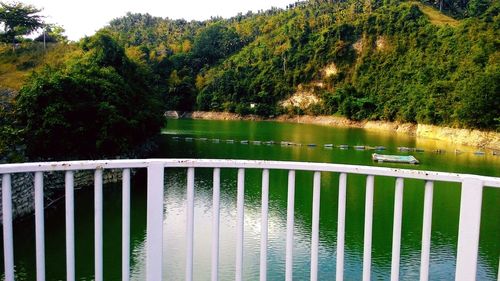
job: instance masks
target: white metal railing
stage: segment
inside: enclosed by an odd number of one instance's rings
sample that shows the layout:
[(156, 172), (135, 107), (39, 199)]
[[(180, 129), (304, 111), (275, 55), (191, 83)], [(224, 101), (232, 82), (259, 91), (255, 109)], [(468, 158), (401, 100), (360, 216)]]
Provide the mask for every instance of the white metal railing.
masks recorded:
[(147, 234), (146, 275), (148, 281), (162, 280), (162, 248), (164, 172), (165, 168), (187, 168), (186, 275), (186, 280), (192, 280), (193, 266), (194, 196), (195, 168), (213, 168), (213, 230), (211, 276), (212, 280), (218, 280), (219, 242), (220, 168), (237, 168), (237, 213), (236, 280), (243, 280), (244, 200), (244, 187), (245, 169), (262, 169), (262, 219), (260, 257), (260, 281), (266, 280), (267, 260), (269, 169), (288, 170), (287, 226), (285, 262), (285, 280), (292, 280), (293, 239), (295, 183), (295, 171), (314, 171), (310, 279), (314, 281), (318, 279), (319, 218), (321, 172), (340, 173), (339, 182), (336, 280), (343, 280), (346, 196), (347, 174), (367, 175), (366, 185), (363, 267), (363, 280), (370, 280), (374, 176), (388, 176), (396, 178), (391, 271), (391, 280), (399, 280), (402, 209), (404, 179), (416, 179), (425, 181), (425, 187), (420, 280), (428, 280), (432, 214), (433, 181), (458, 182), (462, 184), (456, 270), (456, 280), (474, 280), (476, 275), (482, 196), (483, 186), (500, 188), (500, 178), (460, 174), (336, 164), (272, 161), (181, 159), (147, 159), (142, 160), (77, 161), (65, 162), (10, 164), (0, 165), (0, 173), (2, 177), (2, 195), (5, 280), (14, 280), (14, 259), (12, 229), (12, 210), (11, 173), (35, 173), (35, 216), (37, 281), (45, 280), (44, 216), (43, 195), (43, 172), (65, 171), (66, 241), (66, 262), (67, 280), (75, 280), (74, 221), (74, 194), (73, 173), (79, 170), (94, 170), (95, 188), (95, 281), (103, 280), (102, 176), (104, 169), (123, 169), (122, 185), (123, 189), (122, 214), (122, 280), (129, 281), (130, 263), (130, 169), (147, 167)]

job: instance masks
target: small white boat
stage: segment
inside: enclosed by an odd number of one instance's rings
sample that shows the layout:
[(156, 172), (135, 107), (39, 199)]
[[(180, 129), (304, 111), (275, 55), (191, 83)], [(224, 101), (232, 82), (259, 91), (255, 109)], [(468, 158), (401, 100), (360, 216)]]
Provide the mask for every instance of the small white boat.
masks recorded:
[(419, 164), (419, 162), (414, 156), (410, 155), (386, 155), (374, 153), (372, 155), (372, 160), (379, 162), (383, 162), (402, 163), (415, 164)]

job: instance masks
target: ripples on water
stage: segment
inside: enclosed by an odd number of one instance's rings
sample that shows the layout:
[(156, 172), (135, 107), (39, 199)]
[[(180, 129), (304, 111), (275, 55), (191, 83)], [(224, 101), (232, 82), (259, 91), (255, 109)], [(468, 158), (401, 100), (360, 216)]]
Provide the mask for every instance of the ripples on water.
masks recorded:
[[(465, 151), (474, 149), (398, 135), (378, 133), (354, 129), (342, 129), (308, 125), (265, 122), (238, 122), (183, 120), (171, 120), (165, 131), (164, 143), (157, 157), (176, 158), (220, 158), (284, 160), (343, 163), (457, 172), (500, 176), (500, 156), (475, 156), (471, 153), (455, 154), (449, 152), (456, 148)], [(434, 194), (430, 271), (430, 280), (454, 280), (460, 194), (460, 187), (455, 184), (435, 183)], [(165, 173), (164, 280), (183, 280), (185, 271), (186, 169), (167, 169)], [(373, 231), (372, 280), (388, 280), (390, 276), (394, 191), (394, 179), (375, 177)], [(419, 276), (422, 232), (423, 182), (406, 180), (404, 191), (400, 280), (417, 280)], [(194, 280), (208, 280), (210, 275), (212, 220), (212, 170), (196, 168), (195, 193)], [(284, 280), (285, 270), (287, 171), (270, 171), (268, 269), (268, 280)], [(364, 177), (348, 175), (345, 245), (345, 280), (360, 280), (362, 273), (365, 181)], [(334, 280), (336, 267), (336, 245), (338, 182), (338, 174), (322, 173), (320, 222), (319, 265), (319, 280)], [(309, 280), (312, 203), (312, 173), (297, 172), (296, 178), (293, 276), (295, 280)], [(477, 280), (496, 280), (500, 248), (500, 223), (500, 189), (484, 188), (483, 205)], [(234, 280), (236, 237), (236, 169), (221, 170), (220, 280)], [(261, 171), (246, 170), (245, 205), (244, 280), (257, 280), (259, 275)], [(121, 185), (106, 185), (104, 192), (104, 280), (121, 280)], [(89, 188), (78, 191), (75, 198), (76, 268), (77, 280), (93, 280), (93, 189)], [(131, 231), (131, 280), (145, 280), (146, 206), (146, 190), (144, 172), (139, 172), (132, 182)], [(64, 203), (46, 213), (47, 280), (65, 280), (65, 245)], [(449, 153), (438, 154), (429, 152), (416, 154), (422, 165), (414, 166), (373, 163), (370, 158), (372, 151), (325, 149), (319, 145), (325, 143), (359, 145), (385, 145), (387, 154), (398, 154), (396, 146), (423, 147), (428, 151), (445, 147)], [(34, 221), (30, 218), (15, 225), (14, 233), (16, 280), (36, 280), (35, 260)], [(319, 144), (317, 148), (261, 145), (201, 141), (195, 138), (206, 138), (288, 141)], [(171, 140), (173, 135), (194, 138), (191, 142)]]
[[(164, 275), (167, 280), (183, 280), (185, 271), (186, 170), (175, 170), (166, 174), (165, 206), (166, 214), (164, 225)], [(211, 171), (197, 169), (195, 188), (194, 280), (207, 280), (210, 275), (212, 228), (212, 206)], [(286, 190), (278, 185), (286, 186), (287, 173), (282, 171), (273, 173), (271, 170), (270, 204), (269, 211), (268, 280), (283, 280), (285, 271), (286, 211)], [(244, 280), (259, 280), (260, 224), (261, 220), (260, 205), (260, 172), (246, 170), (245, 205)], [(233, 280), (235, 273), (236, 226), (236, 170), (223, 173), (225, 180), (221, 183), (220, 268), (220, 280)], [(311, 214), (306, 207), (311, 207), (308, 198), (301, 197), (301, 190), (307, 193), (311, 186), (306, 183), (313, 177), (305, 173), (297, 176), (294, 240), (294, 280), (309, 280), (310, 268)], [(334, 280), (336, 267), (336, 205), (331, 203), (328, 192), (322, 191), (322, 198), (319, 253), (319, 280)], [(353, 201), (347, 202), (346, 219), (345, 280), (360, 280), (362, 276), (363, 234), (363, 216), (357, 216), (365, 211)], [(381, 208), (375, 208), (375, 216), (388, 212), (390, 218), (383, 228), (377, 226), (381, 219), (374, 218), (374, 229), (372, 259), (372, 280), (388, 280), (390, 275), (392, 232), (392, 205)], [(430, 270), (432, 280), (454, 280), (456, 252), (456, 237), (450, 237), (445, 233), (433, 231)], [(415, 280), (419, 279), (420, 261), (421, 222), (411, 229), (418, 231), (408, 232), (403, 228), (400, 275), (401, 280)], [(136, 251), (139, 263), (134, 266), (133, 274), (134, 280), (144, 280), (144, 259), (145, 251), (143, 242)], [(484, 261), (479, 260), (479, 280), (494, 280), (495, 274)], [(328, 183), (322, 185), (322, 190), (328, 190)], [(381, 194), (377, 193), (376, 198), (381, 199)], [(353, 223), (353, 219), (359, 219), (358, 223)], [(358, 197), (351, 192), (351, 197)], [(349, 189), (357, 189), (353, 185)], [(410, 212), (406, 208), (405, 215)], [(301, 203), (302, 198), (308, 199)]]

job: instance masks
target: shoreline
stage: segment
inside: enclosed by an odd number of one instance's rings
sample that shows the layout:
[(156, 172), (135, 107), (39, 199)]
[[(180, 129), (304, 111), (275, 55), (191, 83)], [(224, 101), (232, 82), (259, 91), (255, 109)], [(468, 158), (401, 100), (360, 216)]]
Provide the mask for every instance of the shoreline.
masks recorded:
[(168, 118), (214, 120), (236, 120), (259, 121), (272, 121), (320, 125), (333, 127), (354, 128), (359, 128), (376, 131), (394, 132), (420, 138), (446, 141), (455, 144), (475, 147), (481, 149), (486, 149), (495, 151), (500, 150), (500, 132), (481, 131), (476, 129), (462, 129), (432, 125), (381, 121), (355, 121), (339, 116), (311, 116), (307, 115), (297, 116), (292, 116), (282, 115), (272, 118), (264, 118), (259, 116), (253, 115), (242, 116), (234, 113), (224, 112), (205, 112), (201, 111), (187, 112), (180, 114), (176, 111), (167, 111), (164, 115)]

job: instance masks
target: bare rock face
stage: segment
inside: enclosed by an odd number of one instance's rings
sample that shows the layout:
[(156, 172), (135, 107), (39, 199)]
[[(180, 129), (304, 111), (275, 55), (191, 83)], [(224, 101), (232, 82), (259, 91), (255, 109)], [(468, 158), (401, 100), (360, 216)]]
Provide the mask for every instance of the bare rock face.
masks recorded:
[(179, 113), (176, 111), (170, 110), (172, 111), (166, 111), (164, 114), (165, 117), (171, 119), (178, 119), (179, 117)]
[(359, 40), (355, 42), (352, 46), (354, 50), (355, 50), (358, 55), (361, 53), (362, 53), (364, 47), (363, 40), (364, 39), (359, 39)]
[(316, 96), (312, 90), (306, 90), (299, 87), (299, 88), (296, 93), (289, 98), (279, 103), (283, 107), (298, 107), (303, 109), (307, 108), (312, 105), (320, 102), (320, 99)]
[(327, 78), (338, 74), (339, 71), (335, 63), (330, 63), (332, 64), (329, 64), (323, 68), (322, 73), (325, 78)]
[(500, 133), (491, 131), (485, 131), (465, 129), (461, 129), (446, 127), (442, 127), (431, 125), (419, 124), (417, 129), (416, 136), (431, 139), (445, 140), (449, 141), (453, 143), (484, 148), (496, 150), (500, 150)]
[(379, 36), (376, 41), (375, 44), (377, 52), (378, 51), (385, 51), (389, 49), (389, 47), (390, 47), (388, 38), (384, 36)]
[(365, 49), (365, 48), (374, 49), (380, 52), (389, 51), (391, 47), (389, 38), (386, 36), (378, 36), (374, 43), (366, 37), (362, 37), (352, 45), (353, 48), (359, 56)]

